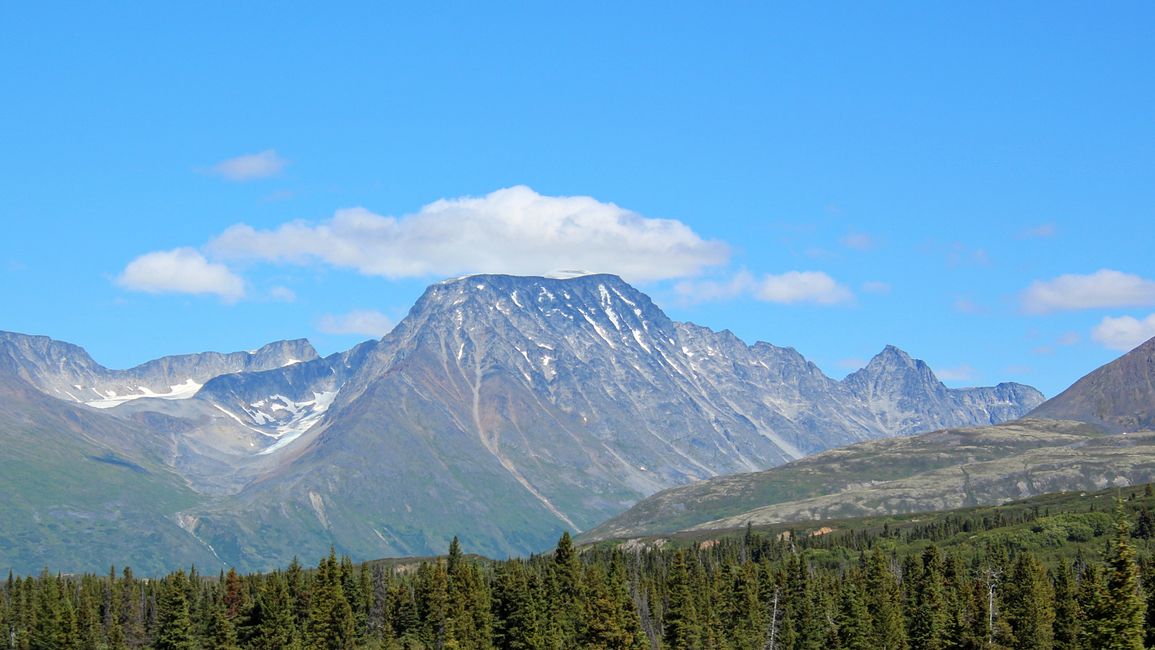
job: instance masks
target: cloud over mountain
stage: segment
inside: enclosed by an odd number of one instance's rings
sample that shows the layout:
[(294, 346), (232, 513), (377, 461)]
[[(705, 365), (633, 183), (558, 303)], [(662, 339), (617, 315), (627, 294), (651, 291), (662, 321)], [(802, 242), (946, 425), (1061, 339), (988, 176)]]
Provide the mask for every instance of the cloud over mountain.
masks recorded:
[(220, 259), (253, 260), (294, 264), (320, 263), (354, 270), (362, 274), (395, 278), (479, 273), (540, 274), (559, 268), (583, 268), (620, 275), (633, 281), (649, 281), (697, 275), (703, 268), (727, 263), (730, 249), (722, 242), (705, 240), (681, 221), (648, 217), (586, 196), (544, 196), (525, 186), (514, 186), (482, 196), (440, 200), (423, 207), (418, 213), (399, 217), (381, 216), (363, 208), (339, 210), (332, 218), (318, 223), (293, 221), (268, 230), (241, 224), (232, 226), (209, 244), (206, 250)]
[(796, 304), (805, 303), (823, 305), (835, 305), (853, 301), (854, 295), (852, 291), (823, 271), (790, 271), (779, 274), (766, 274), (758, 277), (748, 271), (742, 270), (726, 281), (683, 281), (674, 288), (682, 299), (690, 303), (732, 299), (742, 296), (747, 296), (760, 301), (783, 304)]
[(178, 248), (173, 250), (152, 252), (140, 256), (130, 262), (116, 280), (118, 285), (128, 290), (149, 293), (177, 293), (218, 295), (222, 300), (232, 302), (245, 296), (244, 280), (232, 272), (224, 265), (210, 262), (199, 252), (191, 248)]
[(1092, 330), (1092, 338), (1103, 346), (1113, 350), (1128, 351), (1134, 348), (1155, 336), (1155, 314), (1151, 314), (1145, 318), (1139, 319), (1130, 316), (1116, 317), (1106, 317)]

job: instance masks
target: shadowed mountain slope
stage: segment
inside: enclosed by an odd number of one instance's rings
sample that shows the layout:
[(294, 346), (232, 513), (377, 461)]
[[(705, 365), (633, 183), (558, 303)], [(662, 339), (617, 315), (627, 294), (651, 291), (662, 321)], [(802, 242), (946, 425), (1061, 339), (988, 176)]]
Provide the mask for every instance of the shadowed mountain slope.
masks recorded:
[(1155, 429), (1155, 337), (1116, 360), (1103, 366), (1082, 378), (1066, 390), (1041, 405), (1031, 413), (1032, 417), (1076, 420), (1096, 424), (1110, 431), (1117, 432)]

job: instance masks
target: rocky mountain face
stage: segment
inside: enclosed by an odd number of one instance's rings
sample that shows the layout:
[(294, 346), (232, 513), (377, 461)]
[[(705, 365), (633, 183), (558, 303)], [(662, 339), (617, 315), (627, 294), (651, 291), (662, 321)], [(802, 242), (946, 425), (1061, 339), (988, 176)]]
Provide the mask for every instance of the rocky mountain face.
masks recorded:
[(986, 424), (1020, 416), (1043, 401), (1038, 391), (1018, 384), (955, 391), (942, 385), (926, 365), (889, 346), (865, 368), (842, 381), (829, 378), (794, 350), (761, 343), (749, 346), (730, 333), (672, 321), (643, 294), (613, 275), (590, 275), (566, 279), (476, 275), (433, 285), (387, 337), (323, 359), (304, 341), (275, 343), (254, 353), (167, 358), (126, 371), (104, 370), (79, 348), (36, 337), (0, 336), (0, 373), (7, 371), (54, 397), (88, 404), (131, 428), (153, 432), (137, 453), (163, 460), (205, 499), (173, 516), (187, 533), (228, 563), (254, 569), (278, 566), (295, 554), (324, 553), (330, 544), (357, 557), (440, 552), (455, 533), (469, 549), (496, 556), (548, 549), (562, 529), (583, 530), (658, 490), (727, 473), (760, 470), (832, 447), (946, 426)]
[(851, 374), (842, 382), (849, 392), (867, 408), (874, 417), (874, 426), (893, 435), (905, 435), (953, 426), (996, 424), (1020, 417), (1024, 414), (1023, 407), (1041, 404), (1043, 397), (1035, 388), (1015, 383), (1002, 383), (994, 387), (949, 389), (942, 384), (927, 365), (893, 346), (886, 346), (867, 366)]
[(95, 362), (82, 347), (41, 336), (32, 336), (0, 331), (0, 363), (17, 376), (53, 397), (99, 408), (110, 408), (131, 400), (146, 397), (177, 399), (191, 397), (209, 379), (223, 374), (267, 370), (317, 358), (317, 353), (306, 340), (284, 341), (269, 344), (255, 351), (223, 354), (214, 352), (163, 357), (126, 370), (111, 370)]
[(1033, 417), (1077, 420), (1094, 424), (1114, 432), (1130, 432), (1155, 429), (1155, 337), (1116, 360), (1103, 366), (1082, 378), (1066, 390), (1040, 406), (1032, 412)]
[[(585, 540), (669, 534), (686, 530), (715, 530), (757, 524), (914, 512), (994, 503), (1056, 491), (1093, 490), (1155, 481), (1155, 342), (1154, 338), (1116, 360), (1093, 371), (1021, 419), (996, 426), (974, 429), (946, 429), (914, 436), (867, 442), (825, 452), (761, 472), (737, 474), (672, 488), (645, 499), (586, 534)], [(904, 376), (916, 385), (930, 370), (890, 347), (866, 367), (844, 380), (858, 395), (878, 397), (876, 404), (901, 404), (908, 414), (934, 401), (916, 402), (888, 397), (897, 385), (869, 378), (894, 374), (895, 367), (915, 369)], [(964, 398), (985, 404), (994, 421), (1020, 396), (1021, 386), (1002, 384), (992, 389), (971, 389)], [(948, 396), (940, 407), (960, 396)]]

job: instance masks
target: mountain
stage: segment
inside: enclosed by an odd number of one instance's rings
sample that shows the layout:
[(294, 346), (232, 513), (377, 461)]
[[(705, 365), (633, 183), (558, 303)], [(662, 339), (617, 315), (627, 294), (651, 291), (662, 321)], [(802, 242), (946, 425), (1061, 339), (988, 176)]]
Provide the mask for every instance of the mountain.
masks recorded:
[[(916, 431), (919, 425), (988, 423), (1017, 404), (1016, 417), (1043, 400), (1036, 390), (1013, 384), (994, 389), (947, 390), (926, 368), (892, 347), (879, 356), (907, 359), (906, 365), (875, 364), (869, 372), (870, 400), (855, 394), (851, 383), (832, 380), (794, 350), (761, 343), (749, 346), (731, 334), (671, 320), (646, 296), (614, 276), (592, 275), (565, 279), (475, 276), (432, 285), (394, 331), (362, 354), (321, 423), (284, 450), (289, 461), (262, 476), (236, 496), (196, 513), (196, 532), (227, 557), (262, 558), (325, 550), (330, 543), (359, 556), (421, 554), (439, 551), (455, 533), (467, 547), (497, 557), (548, 548), (563, 529), (585, 530), (656, 490), (718, 475), (768, 467), (836, 445)], [(290, 530), (288, 537), (261, 533)]]
[(230, 564), (252, 569), (282, 565), (295, 554), (324, 554), (330, 545), (357, 557), (440, 553), (455, 533), (469, 549), (496, 557), (548, 549), (563, 529), (585, 530), (656, 491), (724, 474), (764, 469), (836, 446), (945, 426), (985, 424), (1019, 416), (1043, 401), (1037, 390), (1015, 384), (952, 391), (941, 384), (926, 365), (889, 346), (864, 369), (841, 381), (829, 378), (794, 350), (763, 343), (748, 345), (730, 333), (672, 321), (645, 295), (613, 275), (586, 275), (562, 279), (487, 275), (461, 278), (431, 285), (400, 324), (385, 337), (321, 359), (306, 341), (277, 342), (252, 353), (171, 357), (123, 371), (106, 370), (76, 346), (9, 333), (0, 338), (0, 369), (72, 407), (103, 416), (107, 427), (124, 426), (124, 453), (160, 461), (200, 497), (171, 516), (191, 538)]
[(164, 460), (138, 452), (151, 432), (100, 412), (51, 398), (21, 379), (0, 372), (0, 493), (0, 565), (31, 574), (46, 566), (107, 570), (108, 564), (129, 564), (144, 575), (183, 565), (214, 566), (221, 562), (206, 545), (187, 534), (178, 524), (174, 514), (202, 500)]
[[(586, 534), (585, 540), (667, 534), (680, 531), (724, 529), (746, 525), (914, 512), (987, 504), (1049, 492), (1091, 490), (1155, 481), (1155, 433), (1151, 414), (1155, 399), (1155, 339), (1089, 374), (1021, 420), (981, 428), (947, 429), (910, 437), (868, 442), (830, 451), (761, 472), (734, 475), (681, 486), (655, 494)], [(877, 360), (881, 366), (910, 365), (892, 350), (889, 360)], [(848, 377), (847, 382), (859, 384), (871, 366)], [(1108, 435), (1127, 429), (1125, 435)]]
[(1069, 388), (1041, 405), (1031, 413), (1032, 417), (1076, 420), (1095, 424), (1113, 432), (1119, 432), (1155, 429), (1155, 337), (1116, 360), (1101, 367), (1079, 380)]
[(317, 358), (317, 353), (306, 340), (282, 341), (267, 345), (255, 351), (224, 354), (213, 352), (163, 357), (126, 370), (110, 370), (95, 362), (82, 347), (41, 336), (32, 336), (0, 331), (0, 366), (46, 393), (58, 398), (98, 408), (110, 408), (131, 400), (146, 397), (181, 399), (195, 394), (206, 380), (224, 374), (277, 368)]

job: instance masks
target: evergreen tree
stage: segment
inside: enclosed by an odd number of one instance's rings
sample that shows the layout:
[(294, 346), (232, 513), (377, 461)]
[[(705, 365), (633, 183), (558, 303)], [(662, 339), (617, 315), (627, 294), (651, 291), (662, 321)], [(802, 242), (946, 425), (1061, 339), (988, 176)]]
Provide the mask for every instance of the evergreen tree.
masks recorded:
[(1089, 650), (1098, 650), (1110, 643), (1113, 632), (1111, 620), (1113, 614), (1110, 600), (1101, 574), (1095, 565), (1088, 564), (1082, 567), (1077, 597), (1079, 610), (1082, 614), (1080, 629), (1080, 647)]
[[(760, 586), (758, 578), (758, 565), (753, 562), (746, 562), (739, 565), (729, 565), (729, 586), (725, 593), (727, 604), (724, 614), (724, 619), (733, 622), (730, 637), (736, 650), (761, 650), (765, 641), (767, 621), (760, 595)], [(748, 550), (749, 540), (743, 546), (744, 551)], [(750, 538), (749, 528), (746, 536)]]
[(267, 576), (253, 604), (249, 620), (248, 647), (254, 650), (294, 650), (300, 647), (300, 637), (295, 618), (294, 608), (290, 595), (286, 579), (282, 573), (275, 572)]
[(534, 595), (530, 588), (528, 579), (524, 565), (517, 561), (511, 561), (498, 568), (494, 582), (492, 603), (494, 618), (493, 634), (495, 646), (501, 650), (529, 650), (540, 646), (540, 623), (537, 617), (537, 606), (533, 601)]
[(901, 591), (897, 578), (887, 558), (879, 548), (875, 547), (867, 557), (864, 575), (865, 583), (864, 599), (872, 616), (873, 629), (871, 639), (873, 647), (882, 650), (905, 650), (907, 644), (903, 618)]
[(492, 635), (492, 624), (489, 613), (490, 607), (488, 595), (477, 567), (465, 559), (456, 535), (451, 542), (446, 564), (446, 570), (448, 581), (448, 602), (449, 622), (453, 629), (452, 636), (463, 650), (483, 650), (491, 647)]
[(684, 552), (679, 550), (674, 556), (667, 582), (667, 599), (663, 624), (663, 637), (664, 647), (670, 650), (697, 650), (701, 649), (700, 638), (701, 631), (694, 603), (695, 599)]
[(946, 598), (944, 591), (944, 560), (937, 546), (931, 544), (923, 553), (921, 570), (914, 587), (914, 606), (910, 620), (910, 643), (912, 650), (945, 650), (947, 642), (947, 625)]
[(69, 641), (63, 602), (64, 598), (59, 577), (49, 575), (46, 568), (36, 583), (34, 592), (36, 605), (35, 623), (29, 636), (29, 647), (33, 650), (55, 650), (67, 647)]
[(424, 563), (419, 567), (415, 582), (415, 597), (417, 611), (421, 622), (420, 637), (423, 643), (430, 648), (443, 648), (451, 643), (455, 643), (451, 636), (453, 630), (449, 627), (448, 596), (448, 577), (444, 566), (441, 562)]
[(548, 621), (553, 630), (548, 634), (567, 648), (574, 646), (578, 635), (578, 620), (580, 616), (583, 599), (583, 590), (581, 566), (568, 531), (562, 533), (554, 552), (551, 579), (552, 592), (550, 599), (550, 617)]
[(1129, 542), (1129, 527), (1123, 508), (1123, 502), (1119, 499), (1116, 509), (1116, 533), (1108, 560), (1107, 589), (1110, 602), (1111, 613), (1108, 619), (1109, 640), (1102, 646), (1103, 650), (1142, 650), (1144, 646), (1145, 601), (1140, 590), (1139, 571), (1135, 559), (1135, 553)]
[(350, 650), (354, 645), (354, 622), (352, 610), (344, 594), (342, 583), (342, 573), (332, 547), (328, 557), (319, 564), (314, 580), (314, 589), (310, 599), (310, 611), (306, 637), (306, 647), (310, 650)]
[(183, 570), (179, 570), (161, 583), (157, 607), (157, 620), (158, 630), (153, 646), (156, 650), (194, 650), (195, 646), (187, 594), (189, 587), (189, 581)]
[(1055, 648), (1077, 648), (1081, 635), (1080, 629), (1082, 616), (1079, 607), (1074, 579), (1070, 566), (1062, 563), (1055, 572), (1053, 581), (1054, 597), (1054, 607), (1053, 640)]
[(216, 650), (240, 650), (237, 639), (237, 634), (235, 626), (228, 616), (227, 601), (223, 600), (218, 604), (211, 607), (207, 639), (207, 646)]
[(872, 633), (870, 613), (859, 591), (856, 580), (847, 580), (840, 593), (838, 613), (836, 621), (839, 647), (848, 650), (872, 650), (876, 647), (871, 640)]
[(1023, 650), (1050, 650), (1053, 646), (1053, 627), (1055, 616), (1052, 587), (1045, 568), (1032, 554), (1022, 553), (1018, 557), (1013, 567), (1005, 595), (1005, 608), (1007, 621), (1011, 628), (1016, 648)]

